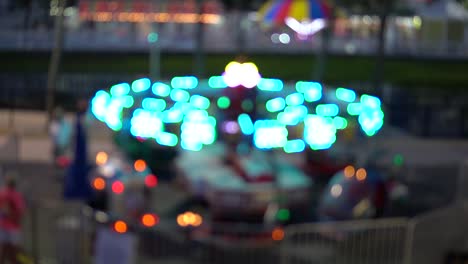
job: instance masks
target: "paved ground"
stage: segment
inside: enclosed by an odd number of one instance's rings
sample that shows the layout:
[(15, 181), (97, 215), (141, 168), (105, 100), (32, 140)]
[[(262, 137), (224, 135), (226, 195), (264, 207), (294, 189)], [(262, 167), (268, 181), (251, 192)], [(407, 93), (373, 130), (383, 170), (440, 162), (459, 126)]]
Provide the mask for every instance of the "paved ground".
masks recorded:
[[(51, 166), (50, 145), (47, 135), (43, 129), (45, 121), (44, 114), (34, 112), (16, 113), (14, 122), (18, 137), (18, 141), (12, 141), (8, 132), (13, 130), (8, 128), (8, 115), (4, 112), (0, 112), (0, 162), (4, 169), (15, 171), (20, 179), (20, 187), (27, 197), (30, 207), (24, 227), (25, 249), (30, 253), (38, 252), (41, 263), (56, 263), (58, 238), (50, 234), (57, 234), (57, 221), (64, 215), (64, 208), (74, 208), (64, 203), (61, 196), (63, 174), (57, 171)], [(386, 137), (372, 143), (387, 149), (389, 157), (397, 153), (403, 154), (408, 165), (424, 168), (420, 171), (407, 177), (412, 186), (410, 190), (413, 194), (411, 198), (422, 206), (441, 206), (449, 202), (457, 181), (456, 176), (456, 167), (458, 163), (468, 156), (468, 141), (431, 141), (415, 139), (402, 134), (386, 131)], [(185, 199), (185, 195), (168, 185), (163, 184), (156, 191), (154, 197), (155, 210), (159, 213), (165, 212), (181, 201)], [(90, 132), (90, 155), (99, 151), (111, 151), (115, 148), (110, 140), (109, 131), (101, 125), (96, 124)], [(184, 263), (182, 259), (166, 258), (159, 258), (156, 263)], [(67, 238), (68, 242), (73, 233), (67, 235), (60, 233), (60, 237)], [(152, 263), (140, 258), (139, 263)], [(439, 170), (433, 168), (439, 164)], [(38, 223), (33, 228), (32, 222)], [(38, 250), (34, 251), (34, 244)]]

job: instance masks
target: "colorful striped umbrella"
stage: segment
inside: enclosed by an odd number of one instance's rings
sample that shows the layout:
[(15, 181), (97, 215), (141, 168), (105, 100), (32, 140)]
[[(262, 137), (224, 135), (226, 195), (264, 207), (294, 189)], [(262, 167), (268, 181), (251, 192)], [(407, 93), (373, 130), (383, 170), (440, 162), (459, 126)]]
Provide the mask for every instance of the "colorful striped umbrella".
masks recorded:
[(265, 24), (272, 26), (273, 25), (281, 25), (285, 23), (285, 19), (289, 17), (296, 19), (298, 21), (312, 21), (316, 19), (326, 19), (330, 17), (331, 13), (331, 9), (329, 5), (323, 0), (270, 0), (259, 10), (259, 14)]

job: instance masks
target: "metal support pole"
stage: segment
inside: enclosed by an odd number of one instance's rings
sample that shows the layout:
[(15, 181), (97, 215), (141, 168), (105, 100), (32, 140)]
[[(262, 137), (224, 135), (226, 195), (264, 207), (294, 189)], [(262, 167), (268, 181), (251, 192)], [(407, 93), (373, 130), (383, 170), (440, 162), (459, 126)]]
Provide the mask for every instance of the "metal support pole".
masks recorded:
[(152, 26), (152, 36), (149, 36), (148, 40), (150, 45), (150, 56), (149, 60), (150, 66), (150, 76), (153, 81), (159, 80), (161, 76), (161, 72), (160, 74), (161, 68), (160, 66), (161, 62), (161, 53), (159, 41), (159, 23), (155, 22)]
[(195, 75), (199, 78), (202, 78), (204, 74), (204, 68), (205, 64), (204, 55), (204, 23), (202, 19), (203, 19), (203, 4), (204, 0), (197, 0), (197, 7), (198, 19), (197, 27), (195, 32), (196, 48), (195, 46), (194, 71)]

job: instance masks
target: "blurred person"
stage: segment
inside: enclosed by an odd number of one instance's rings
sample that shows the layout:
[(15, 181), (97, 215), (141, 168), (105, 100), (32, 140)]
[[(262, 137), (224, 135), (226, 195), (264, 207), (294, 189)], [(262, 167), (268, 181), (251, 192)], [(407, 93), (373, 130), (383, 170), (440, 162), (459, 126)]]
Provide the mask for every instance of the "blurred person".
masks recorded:
[(77, 110), (75, 119), (74, 138), (74, 156), (68, 169), (65, 180), (64, 189), (64, 198), (73, 200), (75, 199), (87, 201), (92, 198), (93, 192), (88, 177), (91, 166), (88, 160), (88, 149), (86, 125), (86, 116), (88, 105), (86, 100), (79, 100), (77, 106)]
[(21, 224), (25, 208), (23, 196), (16, 190), (16, 180), (10, 174), (5, 181), (5, 186), (0, 191), (0, 241), (1, 245), (0, 264), (4, 264), (7, 259), (11, 263), (19, 263), (17, 259), (20, 252)]
[(69, 150), (71, 138), (72, 130), (70, 122), (66, 119), (63, 111), (61, 108), (57, 108), (54, 113), (54, 117), (50, 125), (50, 134), (53, 146), (53, 156), (55, 164), (67, 163), (65, 160), (68, 149)]

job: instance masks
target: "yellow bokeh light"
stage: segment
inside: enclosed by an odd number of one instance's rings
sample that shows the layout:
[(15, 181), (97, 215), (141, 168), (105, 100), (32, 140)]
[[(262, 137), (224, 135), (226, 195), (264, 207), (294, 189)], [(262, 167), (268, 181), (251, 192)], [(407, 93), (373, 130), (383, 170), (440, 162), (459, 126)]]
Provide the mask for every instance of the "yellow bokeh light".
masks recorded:
[(367, 173), (365, 169), (361, 168), (357, 170), (356, 175), (357, 180), (362, 181), (364, 181), (366, 179), (367, 175)]
[(106, 152), (98, 152), (96, 156), (96, 164), (99, 166), (106, 164), (108, 160), (108, 156)]
[(354, 176), (355, 172), (355, 168), (352, 166), (351, 165), (347, 166), (344, 170), (344, 174), (346, 178), (352, 178)]

